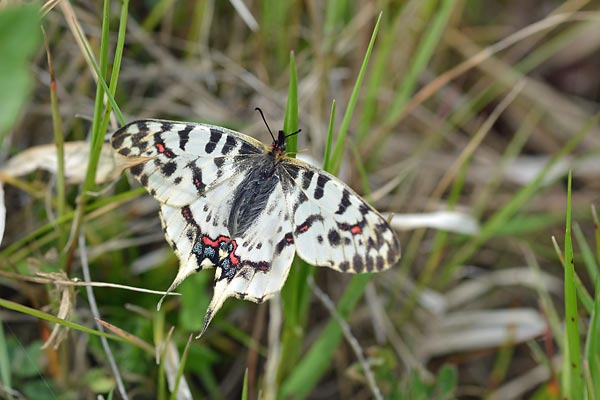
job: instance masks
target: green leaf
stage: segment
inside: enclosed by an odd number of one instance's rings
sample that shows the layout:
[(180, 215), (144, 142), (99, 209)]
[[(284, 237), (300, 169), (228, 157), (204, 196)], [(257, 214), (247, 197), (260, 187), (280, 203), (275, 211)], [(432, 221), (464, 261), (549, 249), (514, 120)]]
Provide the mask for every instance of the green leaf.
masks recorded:
[(182, 328), (187, 331), (194, 331), (198, 332), (202, 329), (203, 319), (203, 314), (207, 307), (210, 301), (209, 293), (204, 289), (212, 282), (211, 275), (207, 273), (199, 273), (191, 276), (180, 285), (178, 291), (182, 294), (179, 299), (181, 302), (181, 310), (179, 314), (179, 321)]
[(437, 398), (442, 399), (450, 399), (454, 398), (454, 393), (456, 389), (457, 385), (457, 372), (455, 367), (450, 365), (444, 365), (439, 371), (437, 375), (438, 394)]
[(28, 61), (39, 47), (41, 42), (41, 35), (39, 15), (37, 7), (32, 5), (11, 7), (0, 11), (0, 61), (0, 109), (0, 143), (5, 134), (15, 122), (28, 98), (33, 87), (33, 75)]
[(23, 378), (38, 376), (42, 371), (40, 366), (42, 355), (41, 344), (39, 341), (35, 341), (25, 346), (18, 337), (12, 336), (7, 339), (8, 348), (12, 374), (16, 377)]

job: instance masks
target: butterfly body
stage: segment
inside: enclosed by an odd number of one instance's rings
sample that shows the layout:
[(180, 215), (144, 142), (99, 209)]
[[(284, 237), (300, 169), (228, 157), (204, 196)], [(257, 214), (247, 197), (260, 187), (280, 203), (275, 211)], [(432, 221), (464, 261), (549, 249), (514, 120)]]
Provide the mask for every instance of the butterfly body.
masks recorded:
[(216, 268), (214, 294), (206, 315), (203, 331), (227, 297), (236, 297), (261, 302), (280, 290), (287, 277), (295, 252), (307, 262), (345, 272), (377, 272), (391, 267), (400, 258), (400, 246), (397, 238), (383, 217), (348, 187), (333, 176), (306, 163), (285, 155), (285, 135), (281, 130), (270, 146), (238, 132), (211, 125), (154, 120), (142, 120), (133, 122), (119, 129), (111, 138), (112, 147), (123, 164), (160, 204), (160, 215), (166, 238), (180, 260), (180, 268), (169, 290), (173, 290), (189, 275), (205, 268)]

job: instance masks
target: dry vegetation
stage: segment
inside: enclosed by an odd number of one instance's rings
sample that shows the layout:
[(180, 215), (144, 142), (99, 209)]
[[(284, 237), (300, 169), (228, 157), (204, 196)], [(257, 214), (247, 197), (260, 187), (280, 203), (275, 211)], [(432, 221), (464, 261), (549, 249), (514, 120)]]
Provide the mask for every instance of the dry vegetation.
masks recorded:
[[(307, 397), (317, 399), (386, 397), (391, 398), (579, 398), (600, 398), (600, 365), (587, 362), (600, 356), (594, 337), (600, 335), (594, 309), (600, 308), (595, 286), (600, 255), (600, 237), (589, 208), (600, 201), (600, 131), (598, 120), (600, 93), (600, 12), (595, 1), (351, 1), (135, 1), (129, 5), (120, 72), (112, 66), (118, 53), (122, 2), (112, 0), (108, 17), (101, 2), (47, 2), (43, 19), (56, 86), (52, 85), (43, 41), (26, 67), (34, 76), (32, 94), (0, 146), (0, 181), (4, 181), (5, 229), (0, 251), (1, 316), (0, 345), (0, 398), (95, 398), (96, 394), (135, 399), (169, 397), (168, 380), (177, 378), (177, 367), (183, 365), (177, 398), (208, 398)], [(158, 295), (113, 288), (74, 286), (65, 281), (75, 278), (165, 291), (179, 264), (165, 242), (157, 214), (158, 204), (128, 178), (117, 178), (109, 156), (99, 158), (100, 179), (94, 184), (89, 154), (99, 154), (104, 136), (120, 126), (118, 112), (104, 125), (93, 69), (84, 47), (87, 41), (125, 119), (154, 118), (207, 122), (239, 130), (267, 143), (269, 135), (254, 108), (261, 106), (274, 129), (282, 127), (287, 108), (298, 106), (301, 156), (323, 160), (333, 99), (337, 104), (332, 140), (346, 133), (339, 175), (381, 211), (390, 212), (403, 245), (401, 264), (381, 275), (352, 277), (298, 263), (279, 301), (259, 305), (230, 299), (206, 333), (184, 351), (189, 333), (198, 333), (212, 290), (212, 272), (205, 271), (188, 279), (159, 312), (154, 312)], [(565, 232), (569, 169), (573, 173), (572, 192), (575, 279), (564, 270), (552, 240), (555, 236), (562, 257), (570, 258)], [(92, 147), (67, 147), (65, 176), (58, 175), (54, 145), (32, 154), (22, 153), (35, 146), (61, 142), (61, 132), (66, 142), (88, 140)], [(574, 349), (578, 329), (583, 363), (562, 361), (565, 348)], [(294, 51), (298, 92), (289, 104), (290, 51)], [(53, 315), (78, 324), (66, 327), (41, 351), (54, 327)], [(367, 70), (361, 69), (379, 12), (383, 11)], [(101, 319), (111, 338), (101, 344), (95, 317)], [(346, 324), (333, 317), (325, 299), (332, 298)], [(365, 75), (357, 98), (352, 95), (362, 70)], [(102, 42), (106, 47), (108, 68), (102, 67)], [(111, 26), (103, 41), (103, 14)], [(51, 88), (55, 88), (56, 108), (51, 107)]]

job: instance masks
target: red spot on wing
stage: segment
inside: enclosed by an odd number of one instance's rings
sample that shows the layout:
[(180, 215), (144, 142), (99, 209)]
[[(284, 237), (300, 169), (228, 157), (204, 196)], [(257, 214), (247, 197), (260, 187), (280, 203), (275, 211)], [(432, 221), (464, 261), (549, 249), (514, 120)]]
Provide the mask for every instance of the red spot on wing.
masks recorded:
[(287, 244), (288, 243), (293, 243), (294, 240), (292, 236), (288, 236), (290, 237), (286, 237)]
[(192, 221), (193, 219), (191, 212), (192, 211), (188, 208), (190, 207), (183, 207), (181, 210), (181, 212), (183, 216), (186, 221)]
[(362, 231), (361, 227), (358, 225), (354, 225), (350, 230), (352, 234), (360, 234)]
[(231, 239), (225, 236), (220, 236), (215, 240), (212, 239), (208, 236), (206, 235), (202, 237), (202, 240), (204, 244), (212, 247), (217, 247), (219, 246), (221, 242), (229, 242), (230, 240)]
[(165, 146), (161, 143), (157, 143), (155, 146), (157, 149), (159, 153), (163, 153), (165, 150)]
[(214, 248), (218, 253), (221, 243), (231, 243), (233, 249), (230, 251), (228, 256), (230, 260), (232, 265), (236, 265), (240, 263), (240, 259), (235, 253), (237, 247), (237, 243), (235, 240), (231, 240), (229, 237), (221, 235), (217, 239), (213, 240), (208, 236), (206, 235), (202, 237), (202, 242), (206, 245)]
[(300, 232), (306, 232), (309, 228), (310, 227), (306, 224), (302, 225), (298, 228)]
[(237, 244), (235, 240), (230, 241), (233, 245), (233, 250), (230, 252), (229, 257), (233, 266), (238, 264), (240, 260), (238, 256), (235, 255), (235, 252), (237, 248)]

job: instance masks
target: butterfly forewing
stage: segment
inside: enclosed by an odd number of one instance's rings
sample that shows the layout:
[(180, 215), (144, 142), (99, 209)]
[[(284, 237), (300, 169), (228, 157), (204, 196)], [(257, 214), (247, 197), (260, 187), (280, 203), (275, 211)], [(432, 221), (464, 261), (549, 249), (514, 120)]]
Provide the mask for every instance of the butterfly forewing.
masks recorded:
[(113, 149), (123, 164), (161, 205), (160, 214), (166, 238), (180, 260), (179, 272), (168, 290), (174, 290), (187, 276), (204, 268), (216, 267), (214, 294), (206, 314), (203, 331), (228, 296), (261, 302), (280, 290), (286, 280), (295, 250), (306, 262), (346, 272), (371, 272), (384, 270), (396, 263), (400, 257), (400, 246), (395, 234), (383, 217), (348, 187), (333, 176), (303, 162), (286, 157), (283, 153), (284, 144), (276, 142), (271, 148), (246, 135), (216, 126), (155, 120), (144, 120), (131, 123), (118, 130), (111, 138)]
[(200, 196), (234, 176), (244, 172), (236, 161), (240, 156), (246, 159), (264, 155), (264, 145), (250, 137), (219, 127), (201, 124), (188, 124), (168, 121), (152, 120), (143, 120), (130, 123), (117, 131), (111, 138), (111, 144), (120, 159), (126, 167), (131, 167), (131, 172), (159, 202), (175, 206), (188, 205)]

